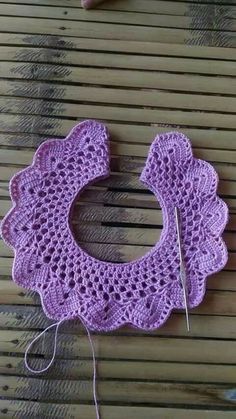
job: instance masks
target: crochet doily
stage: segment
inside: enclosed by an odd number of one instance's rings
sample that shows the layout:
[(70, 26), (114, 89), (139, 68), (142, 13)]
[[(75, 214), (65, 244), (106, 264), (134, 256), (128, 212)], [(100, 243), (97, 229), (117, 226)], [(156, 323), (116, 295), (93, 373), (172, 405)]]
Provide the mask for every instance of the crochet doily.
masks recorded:
[(70, 215), (78, 195), (88, 184), (109, 175), (109, 143), (107, 130), (104, 125), (95, 121), (85, 121), (76, 126), (64, 140), (49, 140), (42, 144), (37, 151), (32, 165), (19, 173), (11, 180), (10, 189), (13, 207), (4, 220), (2, 226), (2, 235), (5, 240), (15, 251), (13, 278), (18, 284), (28, 289), (37, 291), (40, 295), (44, 311), (48, 317), (56, 320), (82, 318), (91, 330), (109, 331), (127, 323), (143, 329), (155, 329), (165, 322), (172, 309), (184, 308), (183, 293), (179, 276), (180, 262), (179, 258), (174, 208), (178, 207), (181, 215), (182, 235), (182, 244), (187, 276), (188, 304), (190, 308), (198, 305), (204, 297), (207, 276), (222, 269), (227, 260), (227, 250), (221, 236), (227, 221), (228, 211), (226, 205), (216, 194), (218, 179), (215, 171), (209, 163), (193, 157), (189, 140), (182, 133), (172, 132), (157, 136), (152, 144), (140, 179), (154, 193), (162, 208), (163, 220), (163, 228), (160, 240), (147, 254), (137, 260), (125, 263), (113, 263), (98, 260), (81, 249), (71, 232)]

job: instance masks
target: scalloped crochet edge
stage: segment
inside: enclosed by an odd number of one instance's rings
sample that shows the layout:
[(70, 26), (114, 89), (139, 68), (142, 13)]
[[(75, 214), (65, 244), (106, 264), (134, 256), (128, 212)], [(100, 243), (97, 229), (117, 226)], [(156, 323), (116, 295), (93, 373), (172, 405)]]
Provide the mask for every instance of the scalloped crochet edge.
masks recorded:
[[(41, 300), (41, 304), (47, 317), (53, 320), (61, 320), (62, 318), (75, 319), (79, 316), (64, 316), (56, 317), (51, 314), (44, 302), (44, 293), (37, 288), (32, 286), (30, 287), (25, 285), (17, 280), (16, 269), (17, 255), (17, 251), (7, 238), (5, 237), (4, 230), (4, 225), (13, 212), (17, 209), (17, 202), (14, 196), (13, 186), (16, 179), (30, 170), (37, 170), (35, 167), (38, 157), (44, 146), (54, 142), (59, 143), (69, 140), (75, 130), (80, 126), (82, 127), (85, 123), (90, 122), (90, 120), (86, 120), (73, 127), (67, 136), (63, 139), (49, 139), (44, 141), (35, 152), (32, 163), (30, 166), (20, 171), (14, 175), (10, 182), (10, 195), (13, 205), (2, 221), (1, 226), (2, 235), (4, 242), (14, 250), (14, 260), (12, 268), (12, 275), (14, 282), (21, 286), (21, 287), (30, 291), (36, 291), (39, 295)], [(206, 282), (208, 277), (222, 270), (228, 259), (228, 253), (226, 245), (221, 235), (224, 230), (229, 218), (227, 206), (221, 198), (217, 194), (219, 178), (217, 173), (212, 165), (204, 160), (194, 158), (190, 141), (185, 135), (184, 137), (190, 143), (191, 158), (203, 162), (209, 166), (214, 174), (216, 181), (216, 192), (215, 194), (220, 201), (224, 203), (225, 211), (225, 221), (222, 225), (222, 230), (218, 238), (223, 250), (221, 265), (210, 274), (206, 275), (204, 278), (204, 285), (203, 290), (196, 303), (193, 307), (198, 306), (203, 300), (206, 290)], [(135, 319), (127, 321), (119, 321), (106, 328), (107, 327), (99, 327), (95, 326), (86, 318), (86, 314), (78, 314), (85, 322), (91, 330), (110, 331), (126, 325), (130, 325), (136, 328), (141, 328), (145, 330), (154, 330), (158, 327), (162, 326), (170, 316), (173, 310), (178, 309), (182, 309), (182, 307), (172, 306), (165, 317), (161, 322), (157, 321), (150, 326), (141, 327)], [(164, 134), (180, 134), (176, 131), (172, 131)], [(154, 142), (158, 141), (159, 135), (153, 140), (151, 147), (152, 147)], [(148, 186), (150, 190), (150, 185), (148, 185)], [(142, 178), (142, 173), (140, 179)]]

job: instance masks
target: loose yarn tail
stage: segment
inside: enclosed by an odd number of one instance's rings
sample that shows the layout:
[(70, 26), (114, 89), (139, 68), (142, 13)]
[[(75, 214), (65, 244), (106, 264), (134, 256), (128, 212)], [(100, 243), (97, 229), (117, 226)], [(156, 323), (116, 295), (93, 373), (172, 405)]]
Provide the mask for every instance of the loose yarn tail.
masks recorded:
[[(57, 340), (58, 330), (60, 326), (63, 322), (65, 320), (62, 320), (49, 326), (45, 329), (29, 343), (25, 352), (24, 359), (25, 365), (27, 369), (31, 372), (35, 374), (40, 374), (47, 371), (52, 365), (55, 359), (56, 352), (57, 348)], [(54, 340), (53, 351), (51, 359), (46, 367), (38, 370), (30, 367), (28, 361), (28, 356), (29, 352), (34, 344), (49, 330), (54, 328), (55, 327), (56, 328), (55, 333)]]
[(80, 317), (81, 322), (86, 330), (87, 334), (90, 344), (92, 354), (93, 362), (93, 396), (97, 419), (100, 419), (100, 415), (99, 408), (97, 400), (96, 381), (97, 370), (96, 367), (96, 362), (95, 351), (92, 338), (90, 332), (88, 328), (82, 319)]
[[(57, 349), (57, 341), (58, 331), (61, 324), (67, 320), (63, 319), (51, 325), (46, 328), (37, 336), (30, 342), (26, 349), (24, 357), (24, 362), (26, 367), (31, 373), (36, 374), (40, 374), (46, 372), (52, 365), (54, 363)], [(44, 368), (40, 369), (34, 369), (29, 366), (28, 359), (28, 355), (33, 345), (49, 330), (55, 328), (54, 342), (52, 356), (48, 364)], [(92, 354), (93, 364), (93, 396), (96, 413), (96, 419), (100, 419), (99, 407), (97, 402), (96, 379), (96, 362), (95, 351), (92, 339), (90, 332), (88, 328), (82, 319), (80, 319), (87, 333), (90, 344)]]

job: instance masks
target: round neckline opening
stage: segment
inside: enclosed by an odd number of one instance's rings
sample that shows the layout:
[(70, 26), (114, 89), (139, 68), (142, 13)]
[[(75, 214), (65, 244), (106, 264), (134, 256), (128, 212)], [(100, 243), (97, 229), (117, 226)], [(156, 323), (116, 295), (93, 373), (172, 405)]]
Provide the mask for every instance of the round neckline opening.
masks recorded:
[(130, 261), (124, 262), (115, 262), (99, 259), (92, 255), (80, 246), (76, 238), (71, 227), (71, 216), (74, 206), (79, 198), (80, 196), (89, 185), (85, 185), (77, 194), (72, 200), (70, 204), (67, 221), (67, 227), (71, 236), (73, 241), (79, 250), (82, 255), (90, 259), (93, 263), (97, 264), (104, 265), (111, 268), (120, 268), (124, 267), (125, 268), (129, 266), (136, 265), (142, 262), (153, 255), (163, 244), (167, 236), (169, 225), (168, 212), (164, 200), (159, 192), (150, 185), (143, 180), (142, 179), (142, 183), (153, 193), (160, 205), (162, 216), (162, 229), (159, 240), (147, 251), (144, 255)]

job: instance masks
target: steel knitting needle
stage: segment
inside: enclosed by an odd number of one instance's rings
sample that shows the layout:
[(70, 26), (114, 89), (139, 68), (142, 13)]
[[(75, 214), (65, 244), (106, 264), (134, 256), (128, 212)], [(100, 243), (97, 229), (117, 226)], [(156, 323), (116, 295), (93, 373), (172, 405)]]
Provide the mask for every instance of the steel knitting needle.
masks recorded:
[(177, 235), (179, 251), (180, 261), (180, 279), (182, 284), (184, 300), (186, 319), (187, 330), (189, 333), (190, 329), (190, 326), (188, 310), (187, 298), (186, 281), (186, 272), (183, 258), (182, 249), (181, 234), (181, 230), (180, 215), (179, 210), (176, 206), (175, 209), (175, 215), (176, 221)]

